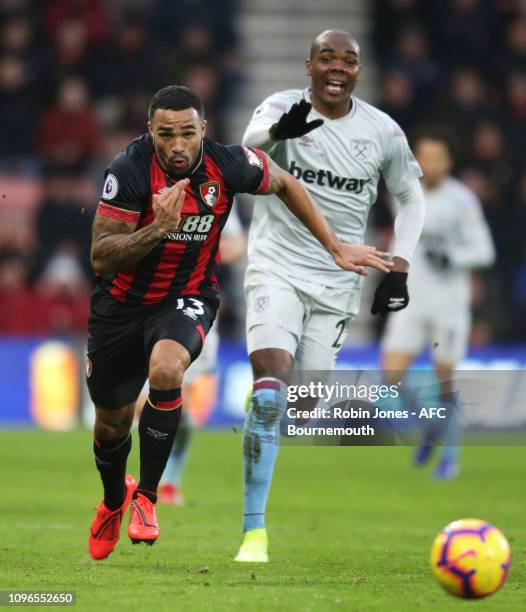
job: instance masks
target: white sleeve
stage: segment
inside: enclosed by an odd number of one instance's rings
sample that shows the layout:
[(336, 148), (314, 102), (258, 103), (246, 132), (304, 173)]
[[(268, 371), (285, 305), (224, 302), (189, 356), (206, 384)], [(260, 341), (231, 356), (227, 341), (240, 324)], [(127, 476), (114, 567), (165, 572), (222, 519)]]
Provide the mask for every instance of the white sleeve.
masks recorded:
[(267, 153), (270, 151), (277, 142), (271, 139), (269, 133), (270, 124), (269, 126), (249, 123), (244, 133), (242, 140), (243, 145), (252, 147), (256, 147)]
[(468, 193), (459, 211), (460, 215), (457, 226), (458, 233), (448, 255), (453, 266), (466, 269), (491, 266), (495, 259), (495, 249), (489, 228), (485, 220), (479, 200), (473, 193)]
[(420, 178), (423, 175), (421, 169), (410, 148), (405, 135), (401, 128), (391, 118), (387, 127), (387, 141), (385, 145), (385, 154), (382, 169), (382, 175), (389, 191), (393, 195), (398, 196), (414, 183), (414, 179)]
[(424, 222), (425, 214), (425, 200), (421, 185), (417, 178), (413, 178), (412, 181), (406, 180), (407, 186), (405, 190), (396, 194), (400, 207), (396, 216), (394, 225), (395, 239), (395, 247), (393, 253), (393, 257), (399, 257), (410, 263), (416, 246), (421, 234)]
[(235, 236), (240, 234), (244, 234), (243, 230), (237, 209), (237, 198), (235, 200), (228, 218), (222, 231), (222, 236), (227, 237)]
[(256, 147), (268, 152), (278, 143), (270, 139), (269, 132), (270, 127), (279, 120), (283, 113), (287, 112), (291, 105), (281, 94), (274, 94), (264, 100), (262, 104), (256, 108), (242, 138), (242, 144), (246, 146)]

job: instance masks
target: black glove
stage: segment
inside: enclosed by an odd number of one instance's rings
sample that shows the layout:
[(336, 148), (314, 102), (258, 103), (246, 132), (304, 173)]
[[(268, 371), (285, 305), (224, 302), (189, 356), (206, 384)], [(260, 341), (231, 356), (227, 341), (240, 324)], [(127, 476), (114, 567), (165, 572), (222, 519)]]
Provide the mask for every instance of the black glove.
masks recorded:
[(379, 314), (384, 315), (390, 312), (401, 310), (407, 306), (409, 302), (409, 297), (407, 289), (407, 272), (391, 272), (385, 275), (376, 290), (371, 308), (371, 315)]
[(300, 137), (317, 128), (323, 124), (323, 119), (317, 119), (307, 123), (307, 117), (313, 106), (304, 99), (297, 103), (293, 104), (289, 110), (280, 117), (279, 121), (271, 126), (270, 130), (270, 134), (273, 140), (282, 140)]
[(451, 263), (449, 256), (446, 253), (429, 250), (425, 251), (425, 256), (431, 265), (437, 269), (442, 271), (446, 270), (450, 267)]

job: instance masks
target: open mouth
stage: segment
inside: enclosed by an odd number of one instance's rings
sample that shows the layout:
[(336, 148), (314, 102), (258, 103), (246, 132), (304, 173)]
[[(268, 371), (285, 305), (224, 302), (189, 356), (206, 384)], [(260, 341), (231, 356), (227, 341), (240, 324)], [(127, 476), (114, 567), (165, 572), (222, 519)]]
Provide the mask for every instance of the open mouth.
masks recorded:
[(187, 165), (187, 160), (183, 158), (177, 158), (173, 160), (172, 159), (172, 164), (178, 169), (183, 167)]
[(326, 88), (328, 93), (332, 95), (336, 95), (340, 94), (344, 91), (345, 87), (345, 85), (343, 81), (335, 80), (329, 80), (326, 84)]

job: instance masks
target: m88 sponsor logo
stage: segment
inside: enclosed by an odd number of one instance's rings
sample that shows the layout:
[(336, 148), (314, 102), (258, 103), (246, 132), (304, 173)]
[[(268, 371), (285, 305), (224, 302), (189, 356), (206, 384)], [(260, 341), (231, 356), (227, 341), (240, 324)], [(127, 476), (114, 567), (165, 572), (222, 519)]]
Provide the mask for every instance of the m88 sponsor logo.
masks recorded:
[(183, 214), (178, 227), (174, 232), (170, 232), (165, 235), (165, 239), (176, 241), (191, 241), (202, 242), (207, 239), (209, 231), (211, 230), (214, 219), (214, 214), (201, 215)]

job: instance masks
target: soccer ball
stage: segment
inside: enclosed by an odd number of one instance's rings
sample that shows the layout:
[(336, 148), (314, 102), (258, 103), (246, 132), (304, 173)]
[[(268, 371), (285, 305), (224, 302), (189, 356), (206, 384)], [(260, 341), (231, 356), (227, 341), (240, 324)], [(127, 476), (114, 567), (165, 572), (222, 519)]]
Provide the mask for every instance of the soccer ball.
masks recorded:
[(494, 593), (505, 583), (511, 563), (511, 552), (508, 542), (501, 531), (487, 522), (477, 519), (461, 519), (448, 524), (436, 537), (431, 548), (430, 562), (433, 573), (442, 587), (455, 596), (465, 598), (480, 598)]

